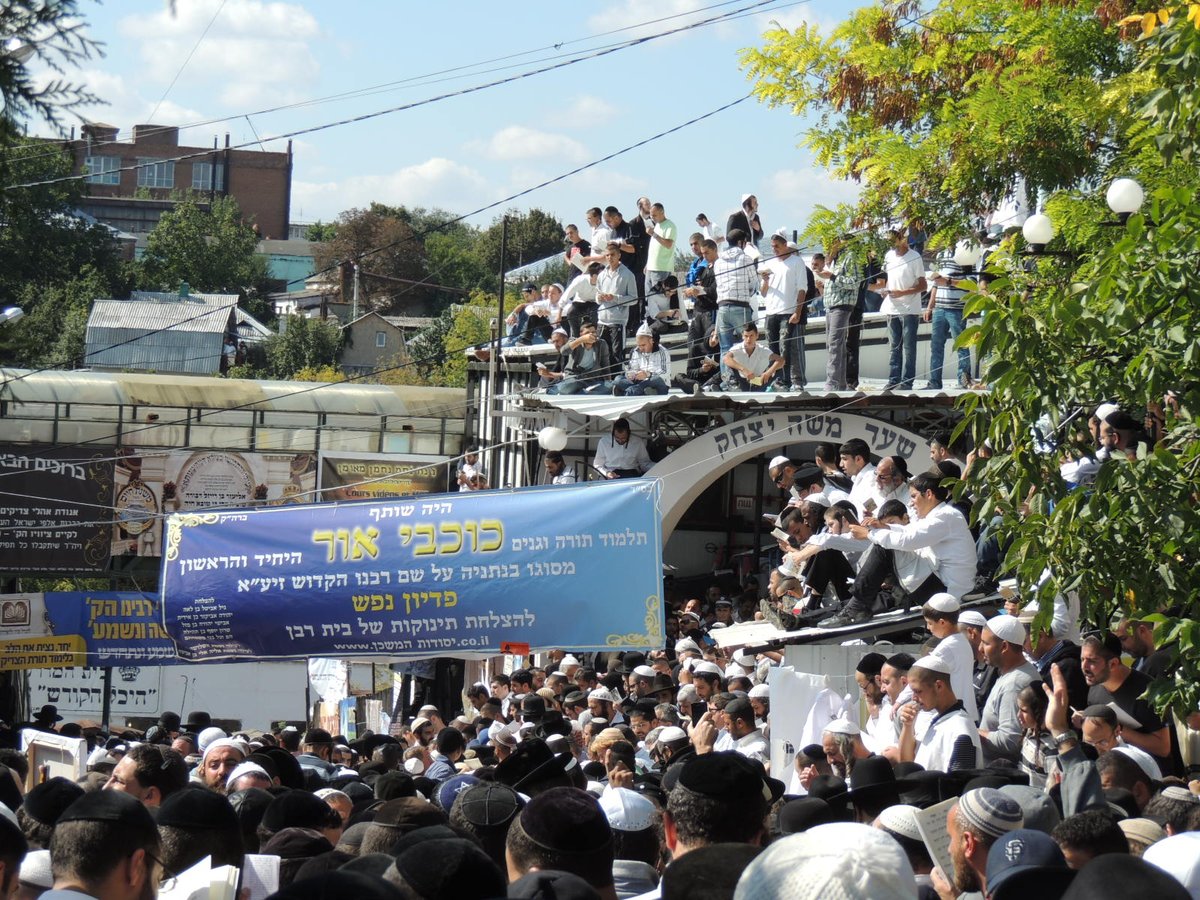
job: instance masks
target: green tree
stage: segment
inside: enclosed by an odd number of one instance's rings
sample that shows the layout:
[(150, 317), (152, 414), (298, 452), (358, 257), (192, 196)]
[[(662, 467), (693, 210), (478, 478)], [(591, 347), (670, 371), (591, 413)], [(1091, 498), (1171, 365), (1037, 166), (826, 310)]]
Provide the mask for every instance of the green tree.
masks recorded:
[[(478, 292), (472, 295), (470, 304), (456, 308), (452, 315), (452, 321), (444, 342), (444, 361), (441, 366), (439, 383), (444, 386), (466, 388), (468, 359), (465, 349), (489, 340), (489, 323), (494, 314), (494, 297)], [(488, 305), (490, 299), (493, 305)]]
[(498, 274), (500, 267), (500, 250), (504, 217), (508, 218), (508, 228), (505, 264), (506, 270), (528, 264), (562, 252), (564, 248), (563, 226), (560, 221), (539, 208), (533, 208), (525, 213), (513, 208), (495, 219), (491, 225), (480, 234), (476, 248), (476, 254), (485, 272)]
[(343, 330), (336, 324), (329, 321), (298, 316), (290, 316), (282, 333), (273, 335), (265, 341), (265, 349), (268, 371), (271, 377), (288, 380), (296, 378), (297, 374), (305, 370), (311, 371), (336, 366), (344, 338)]
[(1131, 75), (1134, 60), (1110, 22), (1125, 9), (1125, 0), (1088, 0), (1056, 7), (1023, 0), (944, 0), (928, 10), (913, 0), (886, 0), (856, 10), (826, 37), (814, 26), (768, 31), (763, 47), (744, 51), (743, 60), (761, 100), (810, 119), (803, 143), (837, 176), (862, 182), (861, 199), (833, 221), (822, 219), (825, 234), (805, 234), (810, 238), (899, 219), (924, 222), (937, 244), (947, 245), (1022, 183), (1029, 194), (1070, 188), (1103, 174), (1118, 149), (1110, 142), (1132, 121), (1128, 99), (1137, 82)]
[(335, 223), (324, 223), (320, 220), (308, 226), (305, 233), (305, 239), (312, 242), (326, 242), (331, 240), (336, 236), (337, 228)]
[(182, 200), (162, 216), (147, 238), (146, 249), (141, 261), (142, 283), (157, 290), (176, 291), (182, 282), (187, 282), (194, 291), (216, 293), (245, 293), (266, 279), (266, 259), (256, 254), (258, 239), (251, 224), (245, 221), (235, 199), (231, 197), (215, 197), (206, 211), (191, 198)]
[[(4, 52), (0, 54), (0, 93), (4, 106), (4, 116), (0, 118), (0, 136), (13, 136), (16, 124), (39, 118), (58, 130), (63, 131), (63, 115), (82, 106), (95, 104), (102, 101), (84, 87), (66, 79), (66, 69), (102, 55), (103, 45), (88, 36), (86, 22), (80, 17), (77, 0), (57, 0), (53, 2), (13, 0), (0, 5), (0, 33), (5, 43)], [(48, 79), (40, 78), (30, 71), (29, 62), (39, 61), (56, 73)]]

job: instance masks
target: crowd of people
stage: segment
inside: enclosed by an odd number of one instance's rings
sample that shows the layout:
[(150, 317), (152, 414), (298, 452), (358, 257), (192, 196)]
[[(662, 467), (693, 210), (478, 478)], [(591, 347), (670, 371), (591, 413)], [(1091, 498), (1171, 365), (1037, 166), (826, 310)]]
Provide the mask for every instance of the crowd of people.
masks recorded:
[[(891, 231), (887, 253), (864, 241), (839, 240), (807, 263), (784, 229), (768, 235), (763, 229), (756, 195), (746, 194), (722, 231), (702, 213), (696, 216), (696, 230), (686, 238), (690, 256), (683, 252), (684, 235), (660, 203), (638, 197), (637, 214), (628, 220), (616, 206), (586, 210), (586, 227), (567, 225), (563, 259), (572, 275), (567, 285), (526, 283), (507, 321), (506, 345), (549, 343), (559, 352), (555, 362), (537, 365), (538, 388), (550, 393), (665, 394), (673, 387), (688, 393), (719, 391), (803, 390), (808, 382), (804, 338), (808, 320), (824, 314), (828, 357), (823, 388), (847, 391), (858, 387), (859, 345), (864, 312), (887, 314), (890, 373), (884, 390), (915, 389), (918, 321), (932, 322), (932, 355), (926, 390), (941, 390), (945, 343), (962, 333), (966, 272), (950, 259), (926, 260), (924, 232), (916, 225)], [(672, 332), (687, 332), (688, 359), (683, 373), (673, 375), (661, 337)], [(958, 386), (972, 385), (970, 351), (963, 349), (957, 353)], [(686, 274), (676, 260), (686, 258)]]
[[(865, 648), (854, 671), (862, 703), (818, 704), (808, 714), (821, 740), (796, 750), (771, 738), (772, 727), (791, 733), (798, 710), (772, 709), (772, 672), (783, 662), (780, 652), (722, 651), (714, 639), (720, 629), (761, 617), (756, 590), (730, 598), (714, 583), (699, 597), (668, 596), (666, 648), (618, 653), (548, 652), (542, 662), (468, 686), (461, 709), (422, 708), (394, 735), (368, 733), (351, 741), (318, 728), (225, 732), (204, 713), (165, 714), (148, 731), (105, 737), (42, 708), (34, 727), (87, 737), (94, 744), (83, 779), (49, 778), (24, 791), (26, 757), (11, 750), (0, 753), (0, 896), (54, 900), (152, 898), (200, 860), (251, 870), (260, 857), (278, 857), (278, 898), (732, 898), (1015, 898), (1126, 898), (1135, 887), (1165, 898), (1196, 896), (1200, 886), (1200, 782), (1188, 784), (1159, 722), (1140, 698), (1141, 670), (1169, 665), (1170, 653), (1153, 647), (1147, 624), (1130, 620), (1081, 643), (1031, 631), (1025, 609), (985, 615), (941, 591), (922, 606), (931, 639), (919, 656)], [(1140, 668), (1126, 669), (1121, 653), (1132, 654)]]

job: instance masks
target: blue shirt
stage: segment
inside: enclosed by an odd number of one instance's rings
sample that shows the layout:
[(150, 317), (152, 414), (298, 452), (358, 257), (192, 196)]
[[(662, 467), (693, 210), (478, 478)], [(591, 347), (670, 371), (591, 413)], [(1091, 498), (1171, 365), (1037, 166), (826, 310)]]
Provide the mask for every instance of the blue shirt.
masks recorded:
[(703, 257), (698, 257), (693, 259), (689, 267), (685, 280), (685, 285), (690, 286), (695, 285), (699, 277), (700, 270), (708, 267), (707, 260)]

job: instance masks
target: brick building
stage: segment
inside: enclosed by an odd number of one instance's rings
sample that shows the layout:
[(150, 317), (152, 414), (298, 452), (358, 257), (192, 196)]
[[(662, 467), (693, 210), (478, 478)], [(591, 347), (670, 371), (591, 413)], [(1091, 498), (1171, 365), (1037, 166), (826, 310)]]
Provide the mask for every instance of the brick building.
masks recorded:
[[(84, 182), (86, 196), (80, 207), (98, 220), (126, 232), (142, 235), (152, 230), (162, 213), (173, 207), (173, 197), (182, 192), (194, 192), (200, 200), (224, 195), (235, 197), (244, 215), (256, 224), (263, 239), (284, 239), (289, 233), (290, 190), (293, 160), (290, 140), (287, 152), (230, 149), (227, 134), (224, 147), (200, 147), (180, 146), (177, 126), (135, 125), (131, 141), (117, 141), (118, 128), (98, 123), (83, 126), (80, 138), (69, 141), (67, 147), (74, 157), (74, 172), (88, 175)], [(203, 154), (186, 159), (175, 158)]]

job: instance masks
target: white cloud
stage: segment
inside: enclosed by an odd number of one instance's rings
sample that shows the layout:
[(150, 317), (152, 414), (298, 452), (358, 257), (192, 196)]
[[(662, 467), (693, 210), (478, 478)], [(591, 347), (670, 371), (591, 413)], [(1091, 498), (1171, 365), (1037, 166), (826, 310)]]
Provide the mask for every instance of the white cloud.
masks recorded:
[[(175, 87), (213, 86), (219, 102), (244, 109), (299, 99), (316, 80), (319, 64), (308, 43), (321, 33), (316, 19), (299, 4), (258, 0), (229, 0), (215, 17), (221, 0), (177, 0), (173, 12), (169, 4), (150, 16), (128, 16), (119, 23), (121, 35), (139, 43), (147, 82), (164, 91), (195, 47), (196, 49)], [(211, 20), (212, 26), (197, 48), (196, 43)]]
[[(626, 28), (630, 29), (613, 36), (614, 40), (626, 40), (672, 30), (693, 22), (713, 17), (718, 11), (707, 10), (701, 14), (696, 11), (711, 5), (711, 0), (663, 0), (653, 5), (647, 4), (642, 0), (622, 0), (622, 2), (604, 7), (603, 11), (590, 16), (587, 21), (588, 28), (595, 33), (606, 32)], [(727, 25), (717, 25), (719, 35), (726, 36), (732, 31)], [(641, 23), (664, 19), (645, 25)]]
[(470, 152), (490, 159), (506, 161), (547, 158), (581, 161), (587, 157), (587, 151), (583, 144), (567, 136), (518, 125), (504, 127), (485, 140), (468, 142), (465, 148)]
[(372, 201), (388, 204), (435, 206), (465, 212), (477, 207), (501, 193), (497, 186), (472, 167), (441, 157), (435, 157), (421, 163), (401, 168), (390, 173), (370, 175), (356, 175), (334, 181), (317, 182), (294, 180), (292, 188), (293, 217), (309, 221), (319, 218), (329, 220), (345, 209), (368, 206)]
[[(154, 109), (154, 124), (167, 125), (181, 125), (205, 119), (202, 112), (167, 99), (161, 103), (144, 95), (121, 75), (97, 69), (82, 69), (74, 73), (75, 80), (105, 102), (80, 110), (80, 117), (87, 122), (103, 122), (118, 126), (122, 140), (132, 136), (132, 125), (148, 122)], [(181, 141), (205, 144), (211, 140), (211, 135), (199, 129), (194, 133), (181, 135)], [(36, 75), (39, 85), (60, 76), (47, 70)]]
[(806, 169), (798, 168), (777, 170), (766, 177), (764, 190), (760, 196), (765, 218), (770, 220), (771, 231), (780, 226), (776, 219), (789, 218), (793, 221), (785, 227), (802, 230), (812, 211), (818, 205), (833, 208), (839, 203), (848, 203), (856, 200), (861, 188), (853, 182), (831, 178), (827, 171), (814, 165)]
[(602, 98), (590, 95), (582, 95), (571, 99), (570, 105), (557, 119), (563, 126), (578, 128), (592, 128), (607, 124), (613, 120), (618, 112), (617, 108)]

